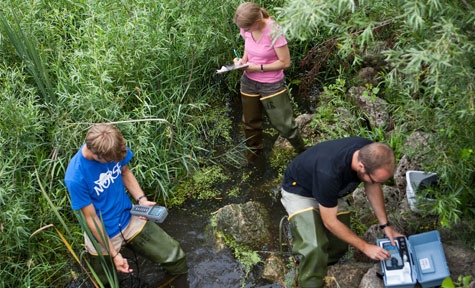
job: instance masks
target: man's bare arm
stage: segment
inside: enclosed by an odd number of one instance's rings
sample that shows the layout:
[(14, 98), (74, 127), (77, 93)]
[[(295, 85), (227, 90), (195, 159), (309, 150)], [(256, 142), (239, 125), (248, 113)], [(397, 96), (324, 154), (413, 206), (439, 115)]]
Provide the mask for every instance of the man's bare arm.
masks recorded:
[[(388, 223), (388, 219), (385, 207), (384, 198), (381, 186), (381, 184), (377, 183), (373, 184), (369, 183), (365, 183), (365, 188), (367, 197), (374, 212), (381, 226)], [(393, 229), (391, 225), (384, 228), (385, 235), (389, 238), (394, 246), (394, 238), (397, 237), (404, 236)]]
[(90, 230), (101, 246), (108, 247), (109, 253), (113, 259), (114, 264), (117, 270), (124, 273), (129, 273), (133, 271), (129, 267), (127, 260), (123, 258), (119, 251), (116, 251), (111, 241), (106, 232), (103, 228), (102, 222), (97, 215), (93, 204), (91, 204), (81, 209), (81, 210), (84, 215), (86, 223)]
[(348, 227), (337, 218), (338, 207), (334, 207), (330, 208), (319, 205), (320, 213), (323, 222), (326, 228), (332, 233), (339, 238), (361, 251), (369, 257), (374, 260), (383, 260), (389, 257), (389, 253), (384, 249), (376, 245), (370, 244), (368, 243), (358, 236)]

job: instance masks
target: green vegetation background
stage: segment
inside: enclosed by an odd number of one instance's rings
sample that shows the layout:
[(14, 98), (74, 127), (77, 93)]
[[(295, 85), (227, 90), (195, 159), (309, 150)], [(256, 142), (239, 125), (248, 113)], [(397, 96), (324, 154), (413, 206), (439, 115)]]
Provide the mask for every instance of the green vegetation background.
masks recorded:
[[(59, 235), (64, 235), (72, 250), (80, 251), (82, 239), (76, 217), (71, 210), (67, 192), (62, 181), (68, 161), (82, 143), (85, 133), (92, 123), (113, 122), (121, 129), (135, 155), (132, 167), (144, 189), (161, 203), (174, 206), (173, 190), (200, 169), (214, 163), (236, 163), (239, 144), (232, 137), (232, 124), (226, 106), (229, 97), (237, 97), (238, 72), (217, 77), (214, 71), (233, 59), (233, 48), (242, 51), (242, 41), (231, 18), (240, 1), (153, 1), (145, 0), (123, 1), (29, 1), (11, 0), (0, 3), (0, 198), (0, 277), (3, 287), (43, 287), (62, 286), (72, 278), (71, 257)], [(379, 40), (390, 44), (383, 53), (389, 65), (380, 71), (381, 86), (368, 88), (390, 104), (393, 121), (391, 132), (359, 126), (350, 132), (392, 144), (398, 155), (409, 153), (401, 143), (415, 130), (433, 134), (427, 149), (411, 153), (424, 156), (424, 168), (439, 173), (443, 189), (432, 209), (437, 213), (440, 225), (449, 226), (461, 220), (473, 221), (475, 213), (474, 141), (475, 11), (469, 1), (358, 1), (357, 5), (352, 1), (269, 0), (258, 2), (276, 17), (290, 40), (293, 67), (287, 73), (288, 80), (295, 85), (302, 84), (300, 76), (310, 72), (299, 65), (308, 52), (326, 53), (327, 57), (315, 57), (319, 69), (312, 79), (322, 89), (324, 85), (334, 98), (330, 105), (346, 105), (345, 92), (351, 86), (354, 72), (360, 69), (362, 52)], [(326, 119), (320, 115), (316, 121), (323, 124), (334, 116), (329, 113)], [(56, 229), (47, 228), (35, 234), (36, 230), (52, 223)], [(319, 111), (331, 112), (323, 105)], [(346, 131), (331, 137), (345, 136)]]

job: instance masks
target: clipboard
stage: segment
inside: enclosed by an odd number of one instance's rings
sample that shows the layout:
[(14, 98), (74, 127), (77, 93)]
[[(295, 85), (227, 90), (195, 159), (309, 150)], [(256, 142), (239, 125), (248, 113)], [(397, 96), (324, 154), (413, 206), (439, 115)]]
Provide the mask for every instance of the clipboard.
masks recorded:
[(236, 70), (250, 66), (249, 65), (248, 63), (244, 63), (246, 64), (238, 65), (237, 66), (233, 64), (229, 65), (222, 66), (221, 69), (217, 70), (216, 73), (219, 74), (224, 73), (230, 71)]

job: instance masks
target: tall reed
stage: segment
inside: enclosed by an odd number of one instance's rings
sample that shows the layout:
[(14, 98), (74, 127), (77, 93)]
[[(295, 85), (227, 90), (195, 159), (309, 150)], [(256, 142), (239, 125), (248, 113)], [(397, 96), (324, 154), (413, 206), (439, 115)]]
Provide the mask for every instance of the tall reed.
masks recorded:
[[(76, 153), (83, 142), (86, 131), (92, 123), (114, 122), (122, 131), (135, 156), (130, 166), (150, 198), (166, 204), (173, 195), (173, 188), (180, 180), (191, 175), (197, 168), (215, 157), (236, 157), (234, 140), (228, 135), (231, 124), (225, 105), (227, 94), (222, 93), (234, 89), (238, 79), (237, 73), (218, 78), (214, 71), (231, 60), (233, 51), (240, 44), (237, 29), (229, 23), (238, 1), (219, 3), (207, 1), (158, 1), (142, 0), (111, 2), (103, 1), (30, 1), (13, 0), (1, 2), (0, 69), (0, 157), (0, 244), (0, 278), (7, 287), (22, 286), (39, 287), (64, 286), (73, 276), (75, 270), (74, 259), (65, 247), (65, 240), (75, 253), (82, 250), (82, 230), (70, 206), (68, 194), (62, 182), (69, 159)], [(35, 231), (51, 224), (55, 227), (30, 236)], [(220, 143), (219, 155), (213, 147)]]

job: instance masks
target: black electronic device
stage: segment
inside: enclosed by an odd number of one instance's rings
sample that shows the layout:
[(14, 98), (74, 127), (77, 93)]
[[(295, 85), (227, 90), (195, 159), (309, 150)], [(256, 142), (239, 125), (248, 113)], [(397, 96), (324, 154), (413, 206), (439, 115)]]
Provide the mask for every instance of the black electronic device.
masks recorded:
[(397, 241), (399, 250), (402, 257), (405, 262), (404, 257), (404, 256), (409, 257), (408, 254), (408, 248), (406, 242), (406, 238), (404, 237), (398, 237), (394, 238), (397, 239), (394, 241)]
[(387, 243), (383, 243), (382, 247), (390, 253), (390, 258), (385, 260), (384, 262), (387, 270), (395, 270), (404, 268), (404, 265), (402, 257), (400, 252), (398, 246), (390, 244), (392, 243), (390, 242), (385, 242)]
[(141, 216), (142, 216), (152, 221), (157, 223), (161, 223), (164, 221), (168, 214), (166, 207), (160, 206), (151, 206), (133, 205), (133, 206), (130, 211), (132, 215)]

